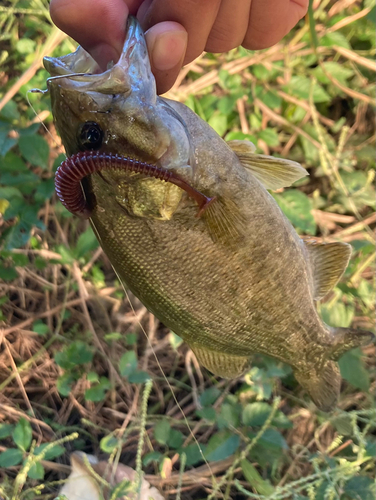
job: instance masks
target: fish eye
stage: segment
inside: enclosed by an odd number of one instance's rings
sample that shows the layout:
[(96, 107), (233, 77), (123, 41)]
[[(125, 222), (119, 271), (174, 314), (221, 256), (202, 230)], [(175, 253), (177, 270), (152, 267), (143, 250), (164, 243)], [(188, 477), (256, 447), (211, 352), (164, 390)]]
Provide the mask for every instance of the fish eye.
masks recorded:
[(90, 121), (85, 123), (81, 127), (79, 131), (78, 138), (79, 144), (83, 150), (96, 150), (100, 148), (102, 144), (103, 140), (103, 131), (101, 127), (95, 122)]

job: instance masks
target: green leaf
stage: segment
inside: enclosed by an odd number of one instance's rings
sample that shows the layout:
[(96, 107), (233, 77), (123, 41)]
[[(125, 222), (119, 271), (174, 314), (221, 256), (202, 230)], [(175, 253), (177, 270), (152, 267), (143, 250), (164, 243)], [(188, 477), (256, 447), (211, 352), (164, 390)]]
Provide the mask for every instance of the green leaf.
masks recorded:
[(247, 140), (255, 144), (257, 143), (257, 139), (255, 136), (237, 131), (232, 131), (227, 134), (226, 133), (225, 139), (226, 141), (237, 140)]
[(126, 345), (133, 346), (131, 345), (136, 345), (138, 340), (138, 335), (135, 333), (130, 333), (126, 335), (125, 338)]
[(100, 444), (100, 449), (104, 452), (110, 454), (114, 451), (113, 450), (117, 448), (119, 444), (119, 440), (112, 434), (110, 434), (101, 439)]
[(19, 142), (19, 147), (22, 154), (25, 159), (33, 165), (41, 167), (46, 169), (48, 165), (49, 151), (49, 147), (46, 141), (42, 136), (38, 135), (34, 135), (30, 136), (24, 136), (20, 137)]
[(363, 359), (362, 351), (358, 348), (347, 352), (339, 360), (339, 364), (342, 377), (355, 387), (360, 389), (363, 391), (368, 392), (370, 387), (370, 379), (369, 374), (364, 364)]
[(315, 103), (322, 103), (332, 101), (329, 95), (318, 83), (314, 83), (311, 79), (307, 77), (294, 75), (290, 80), (289, 84), (283, 87), (285, 91), (299, 98), (305, 99), (305, 100), (309, 99), (312, 90), (312, 98)]
[(8, 437), (11, 436), (12, 433), (14, 429), (14, 426), (10, 424), (0, 424), (0, 439), (3, 439)]
[(167, 444), (170, 448), (177, 449), (181, 447), (183, 443), (185, 438), (183, 434), (179, 430), (173, 429), (171, 429), (167, 442)]
[(211, 405), (217, 400), (221, 393), (219, 389), (215, 386), (213, 386), (203, 391), (199, 398), (199, 401), (202, 406), (207, 406)]
[(54, 178), (51, 178), (46, 180), (42, 180), (39, 184), (36, 190), (35, 195), (36, 200), (37, 200), (43, 203), (47, 200), (51, 198), (54, 193), (55, 189), (55, 185)]
[(85, 391), (85, 398), (87, 401), (91, 401), (96, 402), (104, 400), (106, 394), (111, 385), (110, 381), (105, 377), (101, 377), (100, 380), (99, 384), (95, 385), (95, 386), (90, 388)]
[(17, 424), (12, 434), (12, 437), (16, 445), (23, 451), (27, 451), (30, 446), (32, 438), (32, 429), (30, 423), (26, 419), (22, 417)]
[(240, 444), (240, 437), (226, 430), (223, 430), (213, 435), (210, 439), (205, 452), (205, 456), (208, 461), (218, 461), (227, 458), (235, 453), (238, 448)]
[(225, 403), (221, 405), (219, 414), (217, 416), (217, 424), (219, 429), (229, 427), (233, 427), (238, 428), (240, 418), (239, 417), (241, 410), (241, 406), (238, 404), (233, 404)]
[(298, 232), (314, 235), (316, 231), (316, 224), (312, 212), (312, 202), (305, 194), (297, 190), (286, 190), (280, 194), (273, 194), (273, 196), (284, 213)]
[(44, 478), (44, 474), (45, 472), (43, 467), (41, 463), (37, 462), (38, 463), (34, 463), (29, 470), (27, 475), (32, 479), (38, 480), (42, 480)]
[[(55, 445), (53, 446), (47, 450), (44, 456), (44, 460), (52, 460), (64, 454), (65, 453), (65, 449), (63, 446), (59, 445)], [(47, 443), (43, 443), (43, 444), (35, 448), (34, 453), (35, 455), (39, 455), (51, 444)]]
[(48, 325), (41, 320), (40, 319), (36, 321), (35, 321), (32, 326), (32, 331), (37, 333), (37, 334), (42, 336), (47, 334), (50, 330)]
[(208, 121), (208, 123), (218, 134), (218, 135), (222, 136), (224, 135), (226, 131), (228, 126), (227, 121), (227, 116), (219, 113), (215, 112)]
[(254, 466), (247, 460), (242, 460), (241, 463), (242, 470), (245, 478), (248, 481), (249, 485), (253, 487), (259, 494), (267, 496), (272, 494), (274, 492), (274, 488), (271, 484), (270, 481), (264, 480)]
[(22, 462), (23, 457), (23, 453), (22, 451), (18, 449), (10, 448), (0, 454), (0, 467), (10, 467), (18, 465)]
[(35, 52), (36, 42), (37, 41), (26, 38), (21, 38), (16, 42), (15, 47), (17, 51), (18, 52), (23, 55), (25, 55), (30, 54)]
[(259, 443), (260, 443), (266, 448), (282, 449), (286, 449), (289, 447), (288, 446), (284, 438), (280, 432), (274, 429), (268, 428), (264, 433), (260, 439)]
[(216, 414), (217, 416), (216, 410), (212, 407), (204, 407), (204, 408), (196, 410), (196, 415), (201, 418), (212, 422), (214, 423), (216, 419)]
[(154, 462), (159, 463), (159, 462), (162, 456), (163, 457), (162, 453), (161, 453), (157, 451), (153, 451), (153, 452), (148, 453), (143, 457), (142, 461), (144, 466), (146, 467), (150, 464)]
[(0, 279), (6, 281), (12, 281), (18, 277), (18, 274), (15, 268), (13, 267), (6, 267), (0, 264)]
[(354, 476), (347, 482), (344, 488), (344, 492), (348, 498), (355, 500), (374, 500), (376, 495), (374, 478), (373, 480), (371, 477), (363, 476)]
[(68, 372), (57, 378), (56, 385), (59, 393), (63, 396), (67, 396), (70, 394), (72, 387), (73, 384), (76, 380), (76, 378), (72, 373)]
[(173, 332), (171, 331), (169, 334), (169, 340), (171, 347), (175, 350), (182, 344), (183, 340), (177, 335)]
[(205, 455), (206, 445), (200, 443), (200, 448), (198, 447), (197, 443), (191, 443), (191, 444), (185, 447), (181, 450), (181, 453), (185, 452), (186, 458), (186, 466), (192, 466), (198, 464), (198, 463), (203, 461), (203, 458), (200, 449), (201, 448), (202, 451)]
[(156, 440), (159, 444), (166, 445), (170, 435), (171, 429), (171, 428), (170, 424), (167, 419), (163, 418), (162, 420), (157, 423), (154, 429), (154, 436)]
[(123, 335), (120, 333), (116, 332), (112, 332), (104, 335), (104, 339), (106, 342), (111, 343), (112, 341), (116, 341), (122, 339)]
[(321, 315), (324, 322), (329, 325), (335, 327), (348, 327), (351, 325), (355, 312), (354, 307), (349, 305), (347, 306), (342, 302), (336, 302), (332, 304), (320, 304), (319, 310)]
[(278, 135), (276, 131), (268, 128), (269, 129), (261, 130), (258, 135), (259, 139), (262, 139), (268, 145), (272, 147), (278, 146), (279, 144), (279, 140)]
[(265, 103), (268, 107), (272, 109), (276, 109), (280, 107), (282, 103), (282, 99), (276, 92), (267, 90), (269, 91), (264, 91), (261, 93), (259, 97), (261, 101)]
[(145, 383), (146, 381), (150, 380), (150, 377), (148, 373), (144, 371), (138, 370), (136, 370), (128, 376), (128, 379), (130, 383), (141, 384)]
[(16, 267), (17, 266), (24, 267), (29, 264), (29, 260), (27, 256), (23, 254), (19, 254), (13, 253), (12, 255), (12, 259)]
[(351, 46), (348, 41), (346, 37), (341, 33), (337, 31), (333, 31), (335, 32), (328, 33), (323, 36), (320, 41), (321, 46), (326, 46), (331, 47), (335, 45), (349, 49), (351, 49)]
[(91, 371), (87, 373), (86, 377), (89, 382), (99, 382), (99, 376), (96, 372), (92, 371)]
[(119, 362), (119, 368), (121, 376), (126, 377), (127, 377), (137, 369), (137, 364), (138, 362), (136, 354), (132, 349), (132, 351), (128, 351), (122, 355), (122, 356)]
[(62, 368), (68, 370), (72, 369), (76, 366), (85, 364), (91, 362), (93, 357), (93, 353), (86, 343), (82, 341), (75, 341), (61, 351), (55, 354), (55, 362)]
[(332, 61), (327, 61), (323, 63), (323, 68), (320, 66), (316, 67), (313, 73), (319, 82), (330, 85), (331, 81), (325, 73), (324, 70), (337, 80), (346, 85), (346, 80), (354, 75), (354, 70), (347, 68), (343, 65)]
[(97, 239), (90, 225), (87, 230), (79, 236), (76, 247), (74, 253), (77, 259), (83, 257), (90, 252), (96, 249), (99, 244)]
[(272, 410), (271, 406), (264, 402), (255, 402), (253, 403), (247, 404), (244, 408), (242, 415), (242, 418), (244, 425), (255, 426), (262, 426), (265, 422), (269, 416)]

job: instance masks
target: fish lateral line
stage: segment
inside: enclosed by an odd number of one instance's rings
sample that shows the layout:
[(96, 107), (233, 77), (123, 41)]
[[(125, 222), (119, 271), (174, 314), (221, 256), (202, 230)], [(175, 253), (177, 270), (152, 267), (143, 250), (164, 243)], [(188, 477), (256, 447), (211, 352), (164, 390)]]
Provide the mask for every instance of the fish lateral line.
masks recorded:
[(88, 219), (91, 215), (91, 211), (84, 197), (81, 187), (81, 181), (89, 175), (105, 170), (122, 170), (137, 173), (173, 184), (184, 190), (189, 196), (195, 200), (199, 208), (196, 217), (201, 217), (204, 213), (206, 209), (216, 201), (217, 197), (209, 197), (194, 188), (179, 176), (170, 170), (145, 162), (128, 157), (110, 153), (84, 152), (80, 152), (69, 157), (61, 163), (56, 172), (55, 179), (55, 187), (57, 195), (62, 204), (72, 213), (82, 218)]

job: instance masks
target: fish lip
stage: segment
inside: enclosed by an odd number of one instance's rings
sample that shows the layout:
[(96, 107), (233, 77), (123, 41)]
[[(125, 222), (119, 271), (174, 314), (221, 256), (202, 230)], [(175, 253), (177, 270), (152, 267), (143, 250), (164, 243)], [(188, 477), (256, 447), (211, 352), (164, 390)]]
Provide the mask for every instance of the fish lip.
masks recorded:
[(51, 75), (47, 80), (48, 89), (57, 82), (60, 86), (87, 91), (96, 91), (105, 94), (115, 94), (141, 91), (147, 94), (151, 101), (156, 94), (155, 81), (151, 71), (146, 42), (142, 28), (135, 17), (129, 16), (127, 21), (125, 41), (118, 62), (104, 72), (100, 72), (96, 62), (87, 51), (80, 46), (73, 53), (60, 57), (47, 57), (43, 58), (44, 67)]

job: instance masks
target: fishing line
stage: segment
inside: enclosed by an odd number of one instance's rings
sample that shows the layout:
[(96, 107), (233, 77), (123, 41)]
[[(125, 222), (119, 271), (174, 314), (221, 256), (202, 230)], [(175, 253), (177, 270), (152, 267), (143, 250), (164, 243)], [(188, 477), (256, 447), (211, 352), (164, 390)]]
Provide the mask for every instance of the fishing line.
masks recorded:
[[(209, 471), (214, 482), (216, 484), (216, 479), (210, 466), (197, 439), (194, 434), (183, 410), (179, 403), (171, 385), (162, 368), (152, 344), (147, 333), (138, 319), (136, 312), (130, 300), (128, 293), (123, 284), (122, 281), (115, 271), (116, 275), (118, 276), (119, 280), (123, 287), (126, 297), (131, 308), (132, 312), (137, 320), (137, 322), (146, 338), (150, 348), (156, 361), (158, 367), (168, 387), (177, 406), (183, 417), (185, 424), (189, 431), (189, 432), (198, 448), (201, 456)], [(46, 94), (48, 90), (35, 89), (28, 89), (26, 93), (26, 98), (29, 105), (45, 130), (51, 138), (58, 149), (61, 152), (62, 146), (58, 144), (53, 136), (39, 116), (31, 102), (28, 95), (30, 93), (37, 93)], [(55, 79), (72, 75), (60, 75), (56, 77), (51, 77)], [(73, 76), (81, 76), (79, 73)]]
[(128, 293), (123, 284), (119, 276), (117, 275), (121, 284), (123, 288), (127, 299), (130, 305), (132, 311), (134, 315), (137, 320), (137, 322), (146, 338), (149, 346), (152, 352), (163, 377), (167, 384), (174, 400), (177, 406), (183, 417), (185, 424), (189, 431), (194, 441), (197, 446), (204, 461), (210, 472), (211, 476), (216, 484), (216, 479), (210, 466), (196, 437), (195, 436), (183, 410), (178, 401), (170, 383), (167, 378), (160, 363), (147, 333), (143, 327), (141, 323), (137, 318), (136, 312), (130, 300)]
[(27, 90), (26, 95), (26, 99), (30, 107), (38, 120), (47, 133), (51, 138), (53, 142), (58, 150), (59, 153), (64, 154), (66, 158), (68, 158), (63, 150), (61, 143), (60, 145), (59, 145), (56, 140), (47, 127), (43, 121), (42, 121), (31, 102), (28, 94), (31, 93), (39, 93), (44, 95), (44, 94), (48, 93), (48, 89), (44, 90), (33, 88), (35, 89), (31, 89)]

